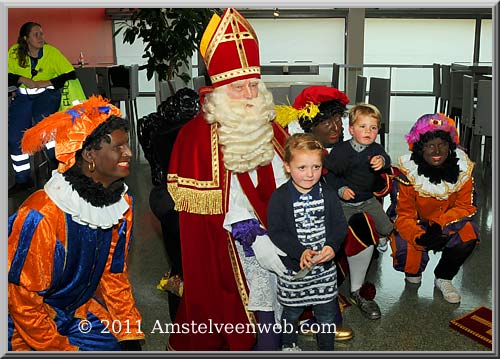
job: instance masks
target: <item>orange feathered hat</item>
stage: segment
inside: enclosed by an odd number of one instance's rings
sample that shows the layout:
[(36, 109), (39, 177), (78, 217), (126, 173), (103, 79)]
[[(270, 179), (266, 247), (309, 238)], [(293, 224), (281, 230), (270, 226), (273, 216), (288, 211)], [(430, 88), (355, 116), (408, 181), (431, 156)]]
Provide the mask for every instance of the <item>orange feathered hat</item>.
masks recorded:
[(238, 11), (233, 8), (229, 8), (224, 11), (222, 18), (214, 14), (203, 35), (200, 45), (200, 52), (206, 65), (213, 87), (218, 87), (238, 80), (261, 77), (258, 41), (255, 31), (250, 24)]
[(55, 154), (56, 158), (59, 162), (58, 171), (62, 173), (66, 171), (76, 163), (75, 155), (78, 150), (82, 148), (83, 143), (88, 136), (102, 123), (106, 121), (109, 117), (113, 115), (121, 117), (121, 111), (116, 107), (101, 97), (92, 96), (87, 101), (60, 112), (55, 113), (47, 117), (34, 126), (25, 131), (22, 139), (21, 146), (23, 153), (31, 154), (40, 151), (45, 144), (53, 140), (55, 141)]

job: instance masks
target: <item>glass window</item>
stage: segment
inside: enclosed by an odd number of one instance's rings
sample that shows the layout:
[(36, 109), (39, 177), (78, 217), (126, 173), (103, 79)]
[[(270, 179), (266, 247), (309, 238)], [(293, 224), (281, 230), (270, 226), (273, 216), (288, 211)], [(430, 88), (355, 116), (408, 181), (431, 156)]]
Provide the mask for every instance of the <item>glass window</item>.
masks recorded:
[[(369, 18), (365, 20), (364, 57), (364, 64), (389, 64), (430, 65), (434, 63), (447, 64), (454, 62), (469, 62), (473, 61), (475, 23), (475, 19), (379, 19)], [(363, 74), (369, 78), (373, 76), (391, 78), (391, 91), (421, 91), (432, 92), (432, 68), (417, 69), (413, 68), (391, 69), (365, 68)], [(434, 97), (430, 95), (423, 97), (393, 96), (391, 99), (390, 122), (408, 122), (408, 128), (420, 116), (434, 111)]]
[(481, 36), (480, 47), (479, 62), (492, 62), (492, 49), (493, 45), (492, 34), (492, 20), (486, 19), (488, 20), (482, 20), (481, 27)]
[[(345, 42), (344, 38), (345, 30), (345, 18), (290, 19), (277, 19), (248, 19), (257, 34), (259, 41), (261, 65), (280, 64), (275, 61), (281, 61), (286, 64), (305, 65), (309, 64), (324, 65), (319, 67), (319, 76), (303, 75), (289, 75), (285, 76), (271, 75), (264, 75), (263, 80), (267, 82), (293, 82), (308, 81), (321, 82), (330, 83), (332, 76), (332, 63), (345, 63)], [(343, 83), (342, 77), (338, 83)]]

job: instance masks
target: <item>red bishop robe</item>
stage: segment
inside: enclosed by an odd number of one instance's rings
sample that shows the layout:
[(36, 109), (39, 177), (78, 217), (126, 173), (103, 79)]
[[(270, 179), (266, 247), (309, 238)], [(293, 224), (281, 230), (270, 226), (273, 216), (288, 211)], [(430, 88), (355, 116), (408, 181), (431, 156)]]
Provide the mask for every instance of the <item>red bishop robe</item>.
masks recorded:
[[(248, 329), (257, 322), (253, 313), (247, 310), (248, 292), (246, 281), (234, 241), (230, 233), (223, 228), (223, 223), (228, 207), (231, 172), (225, 169), (223, 162), (217, 135), (217, 125), (207, 123), (201, 112), (180, 130), (171, 155), (168, 177), (168, 189), (175, 202), (175, 209), (179, 211), (181, 248), (184, 280), (184, 293), (176, 317), (174, 328), (180, 328), (179, 333), (170, 333), (168, 349), (174, 350), (193, 351), (197, 350), (210, 351), (230, 350), (243, 351), (251, 350), (255, 342), (255, 333)], [(259, 219), (267, 217), (261, 211), (267, 207), (267, 202), (275, 186), (274, 177), (258, 176), (267, 179), (268, 183), (259, 183), (257, 188), (245, 189), (243, 181), (239, 180)], [(288, 135), (281, 127), (273, 123), (274, 136), (273, 143), (276, 151), (282, 158), (284, 153), (284, 143)]]

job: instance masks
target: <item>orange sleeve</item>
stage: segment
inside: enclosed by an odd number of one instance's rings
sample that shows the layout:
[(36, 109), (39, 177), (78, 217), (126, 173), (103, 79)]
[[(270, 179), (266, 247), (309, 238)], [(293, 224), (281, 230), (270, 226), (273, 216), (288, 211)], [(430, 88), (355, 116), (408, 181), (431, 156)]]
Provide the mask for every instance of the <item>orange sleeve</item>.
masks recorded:
[(454, 202), (447, 211), (446, 211), (438, 218), (434, 220), (436, 222), (444, 228), (448, 224), (455, 222), (462, 219), (466, 217), (471, 217), (477, 212), (477, 207), (473, 203), (473, 180), (469, 179), (460, 190), (456, 193), (456, 197)]
[[(57, 211), (49, 208), (48, 213), (53, 216), (49, 219), (38, 212), (32, 211), (27, 207), (23, 207), (18, 210), (17, 217), (13, 224), (8, 243), (8, 261), (9, 273), (8, 296), (8, 310), (18, 333), (29, 346), (36, 350), (51, 351), (78, 350), (78, 347), (71, 345), (66, 337), (59, 334), (53, 318), (55, 314), (48, 305), (43, 303), (43, 298), (38, 292), (49, 288), (52, 280), (53, 260), (56, 240), (55, 225), (59, 219)], [(37, 226), (33, 225), (33, 216), (39, 216)], [(26, 247), (26, 241), (29, 241), (27, 249), (24, 254), (22, 249)], [(20, 258), (24, 258), (24, 262), (19, 262)]]
[[(124, 219), (113, 228), (113, 236), (110, 253), (106, 265), (100, 284), (104, 300), (112, 321), (120, 321), (123, 330), (114, 334), (118, 340), (131, 339), (140, 339), (144, 338), (144, 334), (141, 330), (141, 324), (142, 318), (138, 310), (135, 305), (135, 301), (133, 297), (131, 285), (128, 278), (127, 265), (127, 259), (128, 249), (130, 245), (132, 225), (132, 206), (126, 213)], [(118, 237), (118, 230), (124, 221), (126, 221), (127, 230), (124, 262), (123, 271), (118, 273), (112, 273), (110, 270), (114, 252), (117, 247)]]
[(15, 328), (26, 343), (35, 350), (40, 351), (77, 351), (78, 347), (70, 344), (68, 338), (59, 334), (57, 328), (56, 324), (49, 313), (51, 309), (43, 303), (43, 298), (35, 292), (30, 291), (23, 287), (9, 283), (8, 288), (9, 313), (15, 325)]
[(396, 211), (397, 215), (394, 224), (394, 226), (404, 240), (411, 244), (418, 250), (423, 250), (424, 248), (416, 244), (415, 240), (425, 232), (418, 223), (418, 214), (416, 208), (416, 193), (412, 186), (400, 184), (399, 187), (399, 191), (397, 197), (397, 204)]

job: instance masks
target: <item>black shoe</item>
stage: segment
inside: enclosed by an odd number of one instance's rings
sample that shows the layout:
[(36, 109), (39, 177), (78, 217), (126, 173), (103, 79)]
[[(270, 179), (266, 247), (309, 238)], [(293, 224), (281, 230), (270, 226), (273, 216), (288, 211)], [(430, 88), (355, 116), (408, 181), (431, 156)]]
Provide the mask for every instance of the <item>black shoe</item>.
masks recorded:
[(49, 171), (50, 173), (54, 170), (58, 168), (59, 162), (57, 159), (53, 158), (54, 159), (50, 159), (49, 164), (50, 171)]
[(27, 182), (17, 183), (13, 186), (8, 189), (8, 196), (10, 197), (15, 195), (21, 192), (32, 189), (34, 188), (34, 184), (32, 180), (30, 180)]
[(359, 307), (363, 315), (369, 319), (373, 320), (380, 319), (381, 315), (380, 309), (377, 303), (373, 300), (368, 300), (364, 298), (359, 294), (359, 290), (351, 293), (350, 298), (351, 302)]

